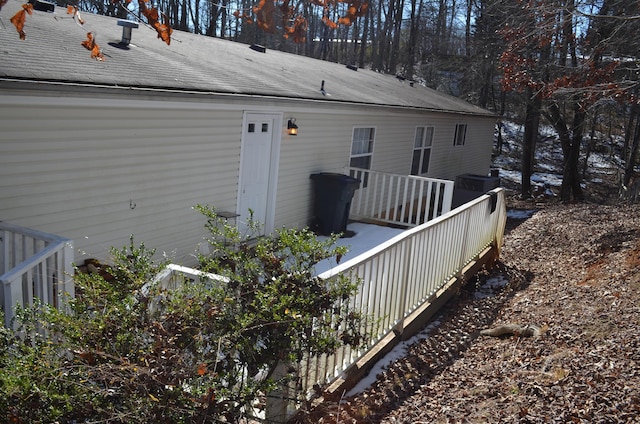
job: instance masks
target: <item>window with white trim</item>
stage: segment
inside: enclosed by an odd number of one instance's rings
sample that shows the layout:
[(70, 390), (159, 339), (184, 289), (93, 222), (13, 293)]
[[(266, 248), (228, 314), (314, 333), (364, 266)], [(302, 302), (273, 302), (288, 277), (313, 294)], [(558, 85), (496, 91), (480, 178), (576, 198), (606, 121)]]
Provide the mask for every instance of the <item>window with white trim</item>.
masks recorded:
[(431, 150), (433, 140), (434, 128), (433, 126), (420, 126), (416, 128), (413, 151), (411, 170), (411, 175), (423, 175), (428, 173)]
[(467, 124), (456, 124), (454, 140), (454, 146), (461, 146), (465, 144), (466, 134), (467, 128)]
[(350, 160), (350, 166), (365, 169), (370, 169), (372, 160), (375, 132), (375, 128), (354, 128), (352, 138), (352, 142)]

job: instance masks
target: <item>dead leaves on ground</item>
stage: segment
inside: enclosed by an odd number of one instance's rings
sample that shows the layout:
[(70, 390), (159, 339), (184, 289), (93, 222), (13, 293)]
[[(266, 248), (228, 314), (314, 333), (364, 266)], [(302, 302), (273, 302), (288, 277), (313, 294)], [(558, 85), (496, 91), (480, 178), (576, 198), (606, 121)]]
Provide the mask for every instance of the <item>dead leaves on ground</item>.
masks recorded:
[[(640, 345), (638, 315), (640, 300), (640, 206), (607, 206), (590, 204), (570, 205), (554, 206), (543, 210), (513, 229), (505, 238), (505, 245), (501, 257), (507, 270), (531, 271), (530, 281), (521, 285), (511, 294), (499, 294), (494, 298), (473, 298), (461, 296), (447, 305), (437, 318), (440, 324), (429, 332), (428, 337), (411, 346), (406, 355), (389, 366), (372, 386), (361, 394), (344, 398), (339, 406), (332, 405), (306, 422), (378, 422), (382, 423), (437, 422), (499, 422), (503, 423), (542, 422), (636, 422), (640, 412)], [(509, 337), (503, 338), (477, 338), (478, 330), (514, 321), (527, 322), (543, 322), (549, 326), (543, 337), (536, 338)]]

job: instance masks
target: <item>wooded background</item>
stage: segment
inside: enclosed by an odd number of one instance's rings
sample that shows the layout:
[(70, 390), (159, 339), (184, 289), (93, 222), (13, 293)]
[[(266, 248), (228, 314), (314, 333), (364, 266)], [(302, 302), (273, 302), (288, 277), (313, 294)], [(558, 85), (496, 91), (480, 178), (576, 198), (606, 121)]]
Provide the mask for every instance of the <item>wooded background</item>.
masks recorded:
[[(559, 195), (562, 200), (581, 200), (585, 197), (580, 184), (586, 170), (586, 158), (593, 149), (613, 149), (614, 140), (623, 139), (619, 167), (620, 198), (637, 197), (638, 185), (636, 168), (640, 139), (640, 103), (638, 99), (640, 7), (637, 0), (394, 0), (259, 0), (159, 0), (149, 3), (164, 14), (172, 28), (290, 52), (394, 75), (449, 93), (496, 112), (501, 117), (523, 123), (522, 196), (529, 196), (532, 190), (530, 178), (534, 168), (534, 152), (541, 120), (555, 128), (565, 156), (563, 182)], [(137, 12), (137, 3), (119, 3), (112, 0), (77, 0), (79, 10), (131, 19)], [(296, 28), (306, 30), (306, 37), (287, 37), (296, 19), (305, 24)], [(351, 23), (339, 20), (355, 10), (360, 16)], [(266, 16), (273, 24), (267, 28), (259, 22)], [(499, 130), (496, 149), (501, 148)]]

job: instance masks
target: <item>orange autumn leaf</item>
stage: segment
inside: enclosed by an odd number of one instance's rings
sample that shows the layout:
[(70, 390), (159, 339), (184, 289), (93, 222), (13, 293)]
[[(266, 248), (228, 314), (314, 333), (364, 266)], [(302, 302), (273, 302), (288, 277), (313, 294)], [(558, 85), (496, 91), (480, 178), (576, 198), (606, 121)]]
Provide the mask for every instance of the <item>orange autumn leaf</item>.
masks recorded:
[(275, 16), (275, 7), (274, 0), (260, 0), (259, 4), (253, 8), (253, 11), (256, 15), (256, 21), (259, 28), (266, 32), (275, 32), (274, 14)]
[[(153, 26), (156, 30), (158, 34), (158, 38), (162, 39), (167, 45), (170, 45), (170, 37), (173, 31), (169, 25), (165, 23), (156, 22)], [(168, 20), (167, 16), (163, 12), (164, 21), (167, 22)]]
[(198, 367), (198, 368), (197, 372), (199, 376), (201, 376), (205, 375), (207, 371), (207, 367), (205, 363), (201, 363)]
[(156, 30), (158, 34), (158, 38), (162, 39), (168, 46), (170, 43), (170, 37), (173, 31), (169, 25), (167, 16), (163, 13), (162, 13), (165, 23), (160, 22), (160, 14), (156, 8), (147, 8), (145, 0), (138, 0), (140, 13), (147, 18), (148, 24)]
[(237, 19), (241, 19), (245, 21), (245, 22), (249, 24), (253, 24), (253, 20), (249, 15), (242, 13), (239, 11), (235, 11), (234, 13), (233, 11), (233, 16), (237, 18)]
[(95, 42), (95, 38), (91, 32), (87, 32), (87, 39), (81, 42), (81, 45), (91, 51), (91, 58), (101, 61), (105, 59), (100, 49), (99, 45)]
[(26, 35), (24, 31), (24, 27), (26, 19), (26, 14), (32, 15), (33, 5), (29, 3), (22, 5), (22, 10), (18, 11), (11, 19), (10, 17), (10, 22), (15, 26), (17, 31), (19, 34), (20, 39), (24, 40), (26, 39)]
[(74, 20), (76, 20), (80, 25), (84, 25), (84, 21), (80, 15), (78, 8), (74, 6), (69, 5), (68, 7), (67, 5), (67, 14), (73, 15)]
[(294, 21), (292, 26), (288, 27), (285, 27), (285, 31), (284, 36), (286, 38), (293, 37), (294, 43), (304, 43), (306, 40), (307, 24), (307, 20), (301, 16), (297, 16)]
[(336, 29), (338, 26), (338, 24), (331, 20), (326, 16), (323, 16), (322, 21), (322, 22), (330, 28), (332, 29)]
[(339, 18), (338, 23), (341, 25), (350, 26), (357, 18), (365, 15), (368, 8), (368, 2), (364, 1), (356, 0), (352, 0), (349, 4), (346, 15)]

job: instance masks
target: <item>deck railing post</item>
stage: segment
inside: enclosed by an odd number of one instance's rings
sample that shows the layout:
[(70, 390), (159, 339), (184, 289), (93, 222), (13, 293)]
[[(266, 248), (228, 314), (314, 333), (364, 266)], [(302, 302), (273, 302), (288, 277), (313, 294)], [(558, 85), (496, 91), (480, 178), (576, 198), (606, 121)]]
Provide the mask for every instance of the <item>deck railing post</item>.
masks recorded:
[(410, 270), (412, 269), (413, 257), (413, 245), (416, 239), (412, 238), (411, 242), (403, 244), (402, 248), (400, 249), (403, 256), (401, 264), (400, 271), (398, 278), (400, 282), (400, 293), (398, 297), (400, 319), (394, 328), (397, 335), (401, 336), (404, 331), (406, 314)]

